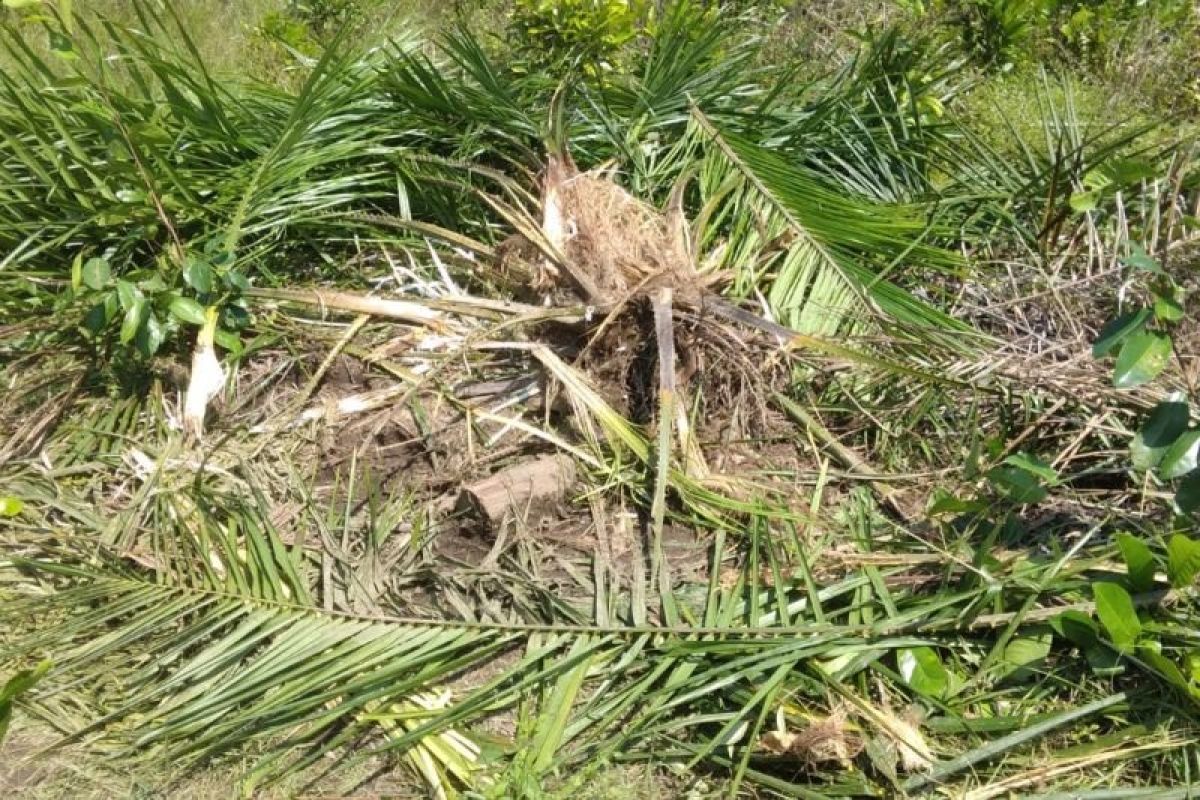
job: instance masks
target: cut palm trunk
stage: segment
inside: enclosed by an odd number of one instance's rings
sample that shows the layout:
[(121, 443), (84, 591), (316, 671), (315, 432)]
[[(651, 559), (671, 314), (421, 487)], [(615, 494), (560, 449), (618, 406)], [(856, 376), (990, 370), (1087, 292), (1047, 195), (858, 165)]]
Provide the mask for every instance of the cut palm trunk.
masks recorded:
[(552, 455), (518, 463), (508, 467), (486, 478), (464, 486), (459, 496), (457, 507), (459, 511), (470, 514), (494, 531), (509, 517), (524, 518), (540, 509), (563, 501), (576, 479), (575, 461), (567, 455)]

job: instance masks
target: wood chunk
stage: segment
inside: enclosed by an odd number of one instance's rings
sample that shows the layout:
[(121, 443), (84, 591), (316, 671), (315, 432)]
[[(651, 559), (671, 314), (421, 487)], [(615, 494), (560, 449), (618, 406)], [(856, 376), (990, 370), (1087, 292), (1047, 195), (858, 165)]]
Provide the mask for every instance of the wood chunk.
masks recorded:
[(509, 513), (522, 517), (529, 509), (554, 503), (562, 499), (576, 480), (576, 468), (572, 458), (559, 454), (517, 463), (486, 478), (463, 487), (457, 502), (457, 510), (471, 514), (495, 529)]

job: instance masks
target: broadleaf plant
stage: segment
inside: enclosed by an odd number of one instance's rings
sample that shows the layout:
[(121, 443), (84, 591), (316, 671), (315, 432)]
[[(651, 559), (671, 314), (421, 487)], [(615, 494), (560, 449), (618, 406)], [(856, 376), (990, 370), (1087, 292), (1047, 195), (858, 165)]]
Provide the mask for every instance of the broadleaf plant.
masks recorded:
[[(1183, 318), (1185, 293), (1166, 270), (1141, 245), (1133, 244), (1122, 263), (1139, 275), (1150, 276), (1145, 287), (1153, 302), (1122, 313), (1104, 325), (1093, 344), (1093, 357), (1101, 358), (1117, 352), (1112, 383), (1119, 389), (1132, 389), (1153, 381), (1166, 369), (1174, 350), (1173, 330)], [(1189, 427), (1191, 419), (1188, 398), (1181, 392), (1174, 392), (1156, 405), (1130, 445), (1130, 460), (1134, 469), (1153, 472), (1161, 481), (1178, 481), (1174, 505), (1177, 513), (1192, 515), (1200, 505), (1200, 429)]]

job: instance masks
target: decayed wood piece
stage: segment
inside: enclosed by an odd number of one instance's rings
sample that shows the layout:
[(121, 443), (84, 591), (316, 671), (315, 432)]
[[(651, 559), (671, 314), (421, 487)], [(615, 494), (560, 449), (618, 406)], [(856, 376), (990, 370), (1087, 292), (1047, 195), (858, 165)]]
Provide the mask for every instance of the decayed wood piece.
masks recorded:
[(518, 463), (479, 481), (464, 486), (458, 498), (457, 509), (475, 516), (492, 527), (501, 523), (508, 514), (523, 515), (530, 507), (558, 501), (563, 498), (576, 479), (576, 469), (573, 459), (564, 455), (552, 455)]

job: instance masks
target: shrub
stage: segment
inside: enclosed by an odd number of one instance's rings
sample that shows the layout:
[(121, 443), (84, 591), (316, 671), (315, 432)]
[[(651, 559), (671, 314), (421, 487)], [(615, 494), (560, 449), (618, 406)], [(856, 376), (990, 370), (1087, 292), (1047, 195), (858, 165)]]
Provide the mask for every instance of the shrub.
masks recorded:
[(967, 54), (985, 67), (1007, 69), (1029, 57), (1033, 50), (1037, 31), (1043, 28), (1048, 17), (1048, 0), (950, 0), (947, 4), (951, 19), (961, 33)]
[(307, 55), (314, 55), (344, 29), (359, 29), (367, 22), (370, 11), (381, 3), (377, 0), (290, 0), (282, 10), (271, 12), (265, 15), (258, 26), (261, 34)]
[(303, 22), (287, 11), (274, 11), (265, 15), (259, 24), (257, 30), (259, 34), (269, 40), (280, 43), (307, 55), (314, 55), (319, 50), (320, 46), (308, 27)]
[(344, 27), (356, 25), (364, 21), (369, 6), (374, 5), (374, 0), (293, 0), (289, 5), (289, 13), (296, 19), (302, 22), (317, 39), (324, 40), (335, 35)]
[(1009, 0), (933, 0), (928, 5), (920, 0), (893, 0), (919, 17), (931, 12), (940, 15), (961, 39), (966, 53), (982, 66), (1004, 68), (1029, 60), (1043, 60), (1054, 53), (1100, 71), (1110, 70), (1126, 51), (1133, 49), (1139, 57), (1145, 55), (1147, 35), (1161, 45), (1195, 36), (1197, 14), (1190, 0)]
[(1053, 5), (1055, 31), (1063, 45), (1076, 56), (1097, 66), (1103, 67), (1116, 49), (1128, 38), (1138, 32), (1139, 23), (1150, 23), (1164, 30), (1183, 28), (1196, 16), (1190, 0), (1157, 0), (1151, 3), (1144, 0), (1056, 0)]
[(541, 53), (541, 61), (577, 60), (589, 71), (604, 71), (611, 68), (621, 49), (640, 34), (649, 13), (649, 4), (644, 0), (516, 0), (510, 20), (510, 28), (524, 51)]

